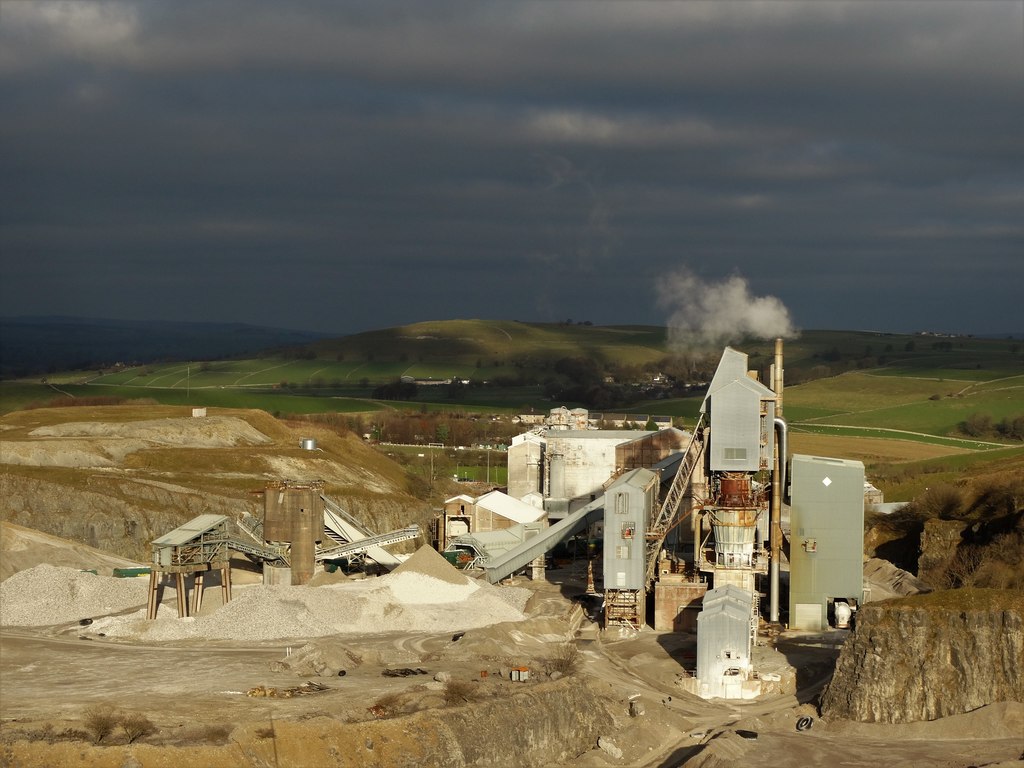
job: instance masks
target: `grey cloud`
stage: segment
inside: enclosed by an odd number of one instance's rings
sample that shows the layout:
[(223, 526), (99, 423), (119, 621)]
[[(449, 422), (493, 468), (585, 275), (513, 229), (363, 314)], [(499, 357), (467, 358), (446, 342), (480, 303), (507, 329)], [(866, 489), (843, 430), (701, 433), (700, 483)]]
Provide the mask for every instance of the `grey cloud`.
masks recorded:
[(181, 302), (159, 291), (186, 285), (207, 316), (343, 331), (470, 312), (501, 317), (666, 323), (668, 312), (653, 301), (655, 286), (684, 265), (701, 276), (700, 293), (739, 273), (753, 296), (777, 296), (801, 327), (878, 326), (904, 330), (950, 322), (966, 330), (1024, 330), (1024, 317), (1012, 286), (1021, 282), (1024, 108), (1018, 95), (1024, 64), (1024, 5), (1012, 2), (947, 2), (311, 3), (153, 1), (100, 3), (6, 2), (0, 17), (0, 98), (10, 107), (0, 128), (0, 295), (7, 313), (109, 310), (173, 317)]

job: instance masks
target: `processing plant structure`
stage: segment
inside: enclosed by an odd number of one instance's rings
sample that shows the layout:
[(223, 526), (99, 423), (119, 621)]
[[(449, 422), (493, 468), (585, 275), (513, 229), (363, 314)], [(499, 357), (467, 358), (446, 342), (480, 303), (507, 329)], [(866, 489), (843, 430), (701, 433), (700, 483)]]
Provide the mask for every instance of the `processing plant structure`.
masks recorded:
[[(784, 564), (788, 567), (788, 625), (812, 632), (847, 623), (862, 599), (863, 465), (856, 461), (788, 455), (788, 430), (783, 415), (782, 341), (777, 339), (769, 387), (748, 370), (748, 355), (727, 346), (707, 391), (694, 430), (594, 429), (583, 410), (554, 409), (548, 423), (514, 439), (509, 452), (509, 493), (493, 491), (477, 498), (461, 495), (448, 500), (430, 535), (435, 545), (454, 566), (479, 568), (491, 584), (529, 567), (541, 579), (547, 552), (578, 533), (590, 531), (602, 537), (603, 627), (640, 631), (650, 623), (658, 630), (697, 632), (697, 660), (692, 692), (706, 697), (747, 698), (760, 690), (752, 655), (762, 621), (781, 627)], [(234, 521), (222, 515), (202, 515), (154, 541), (148, 617), (155, 618), (163, 578), (175, 577), (179, 617), (199, 612), (205, 572), (218, 570), (225, 601), (230, 600), (230, 555), (234, 551), (262, 565), (265, 584), (309, 584), (318, 565), (367, 557), (388, 570), (400, 561), (382, 547), (419, 536), (416, 525), (376, 535), (323, 494), (320, 481), (270, 483), (263, 491), (263, 515)], [(783, 531), (784, 502), (788, 497), (789, 533)], [(187, 599), (185, 575), (193, 576), (193, 594)]]
[[(285, 480), (267, 485), (263, 492), (264, 506), (262, 518), (247, 515), (235, 522), (226, 515), (210, 514), (200, 515), (152, 542), (152, 561), (147, 618), (156, 619), (161, 588), (165, 578), (174, 577), (179, 618), (197, 614), (202, 606), (205, 573), (217, 570), (225, 604), (231, 599), (231, 556), (234, 552), (262, 565), (264, 584), (308, 585), (318, 565), (369, 558), (388, 571), (402, 562), (383, 547), (416, 538), (421, 532), (416, 525), (376, 535), (323, 493), (323, 482), (315, 481), (302, 483)], [(192, 575), (192, 594), (188, 596), (186, 575)]]
[[(558, 543), (584, 530), (600, 530), (603, 541), (603, 626), (640, 629), (652, 622), (655, 629), (698, 632), (696, 694), (732, 698), (756, 696), (757, 682), (751, 659), (761, 621), (778, 626), (787, 610), (790, 628), (816, 631), (847, 619), (862, 600), (863, 465), (855, 461), (795, 455), (789, 482), (788, 428), (783, 418), (782, 340), (777, 340), (767, 386), (748, 370), (748, 355), (726, 347), (691, 432), (662, 430), (661, 446), (649, 433), (585, 429), (585, 412), (553, 412), (548, 426), (520, 435), (509, 451), (509, 494), (547, 512), (549, 525), (513, 526), (501, 532), (502, 543), (489, 552), (487, 533), (451, 536), (446, 548), (473, 550), (467, 557), (493, 583), (536, 563)], [(786, 498), (793, 513), (789, 537), (782, 526)], [(788, 567), (789, 603), (783, 608), (783, 566)]]

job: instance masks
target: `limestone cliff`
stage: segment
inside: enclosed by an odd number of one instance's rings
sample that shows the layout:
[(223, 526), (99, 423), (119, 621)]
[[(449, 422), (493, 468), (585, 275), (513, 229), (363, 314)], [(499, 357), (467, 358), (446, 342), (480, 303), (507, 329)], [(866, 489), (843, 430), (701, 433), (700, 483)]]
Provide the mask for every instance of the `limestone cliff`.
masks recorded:
[(989, 704), (1002, 701), (1024, 702), (1024, 593), (1017, 591), (966, 589), (940, 592), (866, 605), (858, 613), (856, 630), (841, 651), (833, 678), (821, 697), (822, 716), (866, 722), (901, 723), (935, 719), (971, 711)]
[(948, 576), (949, 566), (962, 540), (962, 534), (968, 524), (959, 520), (932, 519), (925, 521), (921, 535), (921, 547), (917, 572), (920, 579), (926, 583), (938, 588), (953, 586)]
[(245, 512), (253, 515), (258, 509), (255, 497), (232, 498), (207, 492), (203, 493), (173, 484), (107, 474), (79, 472), (77, 477), (68, 479), (69, 471), (48, 477), (46, 472), (24, 473), (2, 472), (0, 476), (0, 496), (3, 500), (0, 516), (7, 521), (99, 548), (126, 558), (147, 562), (150, 557), (150, 541), (197, 515), (207, 513), (224, 514), (234, 517)]

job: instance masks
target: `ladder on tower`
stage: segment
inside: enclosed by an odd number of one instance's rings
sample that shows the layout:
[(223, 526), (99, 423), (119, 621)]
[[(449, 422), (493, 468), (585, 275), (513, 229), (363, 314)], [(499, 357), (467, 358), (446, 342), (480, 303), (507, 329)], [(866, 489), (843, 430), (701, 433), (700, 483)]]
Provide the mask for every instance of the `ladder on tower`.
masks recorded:
[(702, 413), (697, 421), (674, 478), (656, 517), (648, 528), (647, 541), (646, 583), (650, 586), (654, 580), (658, 557), (666, 536), (676, 520), (683, 499), (689, 487), (693, 473), (704, 452), (703, 431), (704, 414)]

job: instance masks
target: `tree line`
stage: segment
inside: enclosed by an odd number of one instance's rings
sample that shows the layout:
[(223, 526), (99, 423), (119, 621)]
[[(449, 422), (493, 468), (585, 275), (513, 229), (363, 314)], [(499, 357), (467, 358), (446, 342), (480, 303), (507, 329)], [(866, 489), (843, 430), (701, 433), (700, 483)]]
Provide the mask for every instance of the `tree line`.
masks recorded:
[(995, 421), (990, 414), (976, 411), (958, 424), (958, 429), (962, 434), (975, 438), (983, 438), (994, 437), (1019, 441), (1024, 441), (1024, 414), (1005, 417), (999, 421)]

